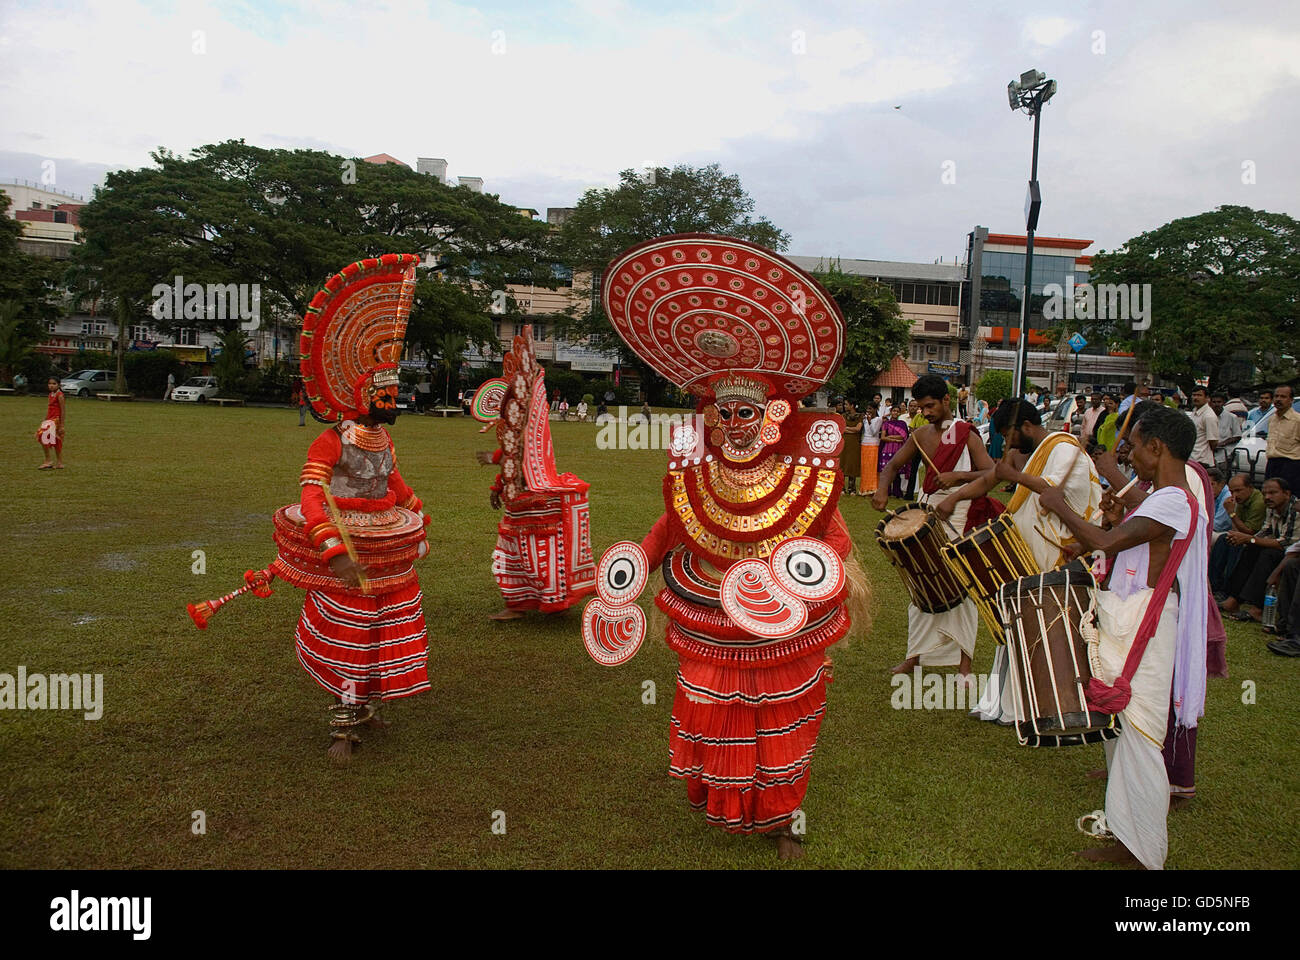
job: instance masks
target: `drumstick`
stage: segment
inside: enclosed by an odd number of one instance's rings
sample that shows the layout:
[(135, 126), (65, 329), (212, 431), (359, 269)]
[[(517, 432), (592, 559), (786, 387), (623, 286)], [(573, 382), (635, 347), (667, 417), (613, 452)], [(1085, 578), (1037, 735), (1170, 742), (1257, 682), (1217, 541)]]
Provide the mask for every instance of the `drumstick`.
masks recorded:
[(1132, 417), (1134, 409), (1138, 402), (1136, 394), (1134, 394), (1126, 414), (1124, 422), (1117, 436), (1117, 444), (1127, 438), (1127, 433), (1130, 421)]
[(322, 489), (333, 520), (338, 530), (347, 554), (357, 568), (357, 574), (360, 588), (363, 593), (368, 593), (368, 583), (352, 542), (334, 499), (328, 488), (322, 485)]
[(1112, 495), (1116, 500), (1121, 500), (1126, 494), (1138, 481), (1139, 477), (1135, 475), (1118, 493)]

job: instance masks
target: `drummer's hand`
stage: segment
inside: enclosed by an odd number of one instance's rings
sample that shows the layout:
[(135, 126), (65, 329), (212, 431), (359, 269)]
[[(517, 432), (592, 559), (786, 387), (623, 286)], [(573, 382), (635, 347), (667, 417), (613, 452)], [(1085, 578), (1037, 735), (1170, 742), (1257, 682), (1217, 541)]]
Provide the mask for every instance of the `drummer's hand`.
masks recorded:
[(1124, 512), (1124, 504), (1108, 491), (1103, 496), (1100, 503), (1100, 509), (1106, 521), (1112, 526), (1118, 525), (1123, 520)]
[(1066, 544), (1062, 549), (1063, 564), (1071, 562), (1087, 552), (1085, 546), (1077, 541)]
[(329, 565), (334, 574), (350, 586), (355, 588), (360, 586), (362, 577), (366, 575), (367, 571), (365, 567), (355, 562), (344, 553), (331, 558)]
[(1060, 515), (1069, 509), (1064, 495), (1059, 487), (1050, 487), (1039, 493), (1039, 502), (1042, 507)]
[(1118, 459), (1113, 451), (1107, 450), (1103, 450), (1094, 456), (1094, 462), (1099, 474), (1104, 476), (1108, 474), (1113, 475), (1119, 471)]
[(485, 451), (475, 451), (475, 459), (479, 465), (488, 465), (492, 464), (492, 453)]
[(936, 482), (941, 489), (948, 489), (963, 482), (954, 472), (940, 472), (936, 478)]
[(888, 491), (882, 484), (872, 496), (872, 506), (878, 511), (882, 511), (886, 508), (888, 500)]
[(950, 495), (937, 504), (934, 508), (936, 512), (942, 519), (946, 520), (951, 517), (960, 501), (960, 499), (954, 495)]

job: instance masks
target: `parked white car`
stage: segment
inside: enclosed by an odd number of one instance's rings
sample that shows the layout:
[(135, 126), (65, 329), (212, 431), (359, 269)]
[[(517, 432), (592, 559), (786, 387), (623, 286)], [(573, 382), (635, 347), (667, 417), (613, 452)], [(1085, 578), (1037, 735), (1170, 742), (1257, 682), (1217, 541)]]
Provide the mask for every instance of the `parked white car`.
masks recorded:
[(1271, 408), (1257, 423), (1245, 425), (1241, 437), (1231, 454), (1230, 464), (1232, 473), (1247, 473), (1255, 485), (1259, 485), (1264, 479), (1267, 463), (1267, 436), (1260, 433), (1260, 427), (1266, 433), (1268, 424), (1277, 408)]
[(172, 400), (182, 402), (204, 402), (208, 399), (217, 395), (219, 389), (216, 377), (206, 376), (191, 377), (182, 384), (174, 388), (171, 395)]

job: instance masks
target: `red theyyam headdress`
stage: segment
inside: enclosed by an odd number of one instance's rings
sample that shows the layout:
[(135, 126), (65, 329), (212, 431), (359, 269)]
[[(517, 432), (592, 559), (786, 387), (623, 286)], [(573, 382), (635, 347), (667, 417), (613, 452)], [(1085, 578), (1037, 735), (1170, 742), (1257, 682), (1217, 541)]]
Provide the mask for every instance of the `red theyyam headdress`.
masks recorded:
[(612, 260), (603, 275), (602, 299), (607, 316), (627, 345), (660, 375), (698, 397), (714, 400), (717, 389), (753, 392), (760, 383), (767, 398), (780, 397), (795, 402), (813, 392), (835, 373), (844, 350), (845, 324), (840, 309), (827, 291), (809, 274), (777, 254), (753, 243), (728, 237), (697, 233), (665, 236), (633, 246)]
[(415, 268), (421, 258), (410, 254), (389, 254), (352, 263), (330, 278), (307, 306), (300, 343), (302, 382), (315, 416), (327, 422), (351, 419), (368, 412), (367, 393), (372, 383), (396, 383), (406, 327), (414, 296)]

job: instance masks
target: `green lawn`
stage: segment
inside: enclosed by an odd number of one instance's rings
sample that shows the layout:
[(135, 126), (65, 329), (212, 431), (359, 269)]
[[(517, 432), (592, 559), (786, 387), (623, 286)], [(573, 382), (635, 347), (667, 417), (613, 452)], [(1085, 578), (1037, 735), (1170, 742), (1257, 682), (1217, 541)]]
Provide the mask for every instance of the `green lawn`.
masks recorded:
[[(431, 694), (394, 704), (390, 730), (369, 738), (349, 768), (333, 769), (324, 757), (326, 696), (297, 665), (291, 638), (303, 595), (280, 582), (272, 599), (240, 598), (199, 633), (184, 613), (185, 602), (221, 596), (274, 557), (270, 514), (299, 494), (295, 479), (318, 426), (299, 429), (296, 411), (70, 400), (66, 471), (36, 471), (41, 454), (32, 436), (44, 413), (44, 397), (0, 399), (0, 425), (14, 453), (2, 463), (4, 552), (0, 568), (0, 672), (103, 673), (106, 705), (102, 720), (60, 711), (0, 712), (0, 867), (778, 867), (770, 841), (710, 829), (685, 803), (685, 786), (667, 775), (667, 733), (675, 670), (674, 656), (653, 638), (626, 667), (601, 668), (582, 649), (577, 610), (559, 619), (492, 625), (483, 618), (501, 604), (488, 566), (497, 522), (486, 495), (492, 472), (472, 464), (472, 452), (493, 444), (470, 420), (405, 417), (394, 428), (404, 475), (435, 515), (430, 554), (420, 567), (430, 633)], [(1019, 748), (1010, 732), (951, 711), (894, 711), (887, 669), (905, 653), (906, 598), (873, 539), (878, 515), (863, 498), (842, 505), (875, 589), (875, 621), (868, 635), (835, 652), (835, 679), (807, 798), (807, 858), (795, 867), (1072, 868), (1083, 842), (1073, 819), (1102, 805), (1103, 787), (1083, 775), (1102, 761), (1100, 747), (1035, 751)], [(1229, 625), (1230, 680), (1211, 680), (1198, 760), (1198, 799), (1170, 817), (1170, 868), (1294, 868), (1300, 865), (1296, 729), (1300, 713), (1300, 662), (1270, 655), (1257, 628)], [(553, 424), (559, 466), (590, 481), (594, 549), (643, 536), (660, 512), (664, 453), (596, 450), (593, 424)], [(992, 646), (982, 634), (975, 667), (987, 670)], [(207, 575), (191, 573), (193, 550), (206, 551)], [(190, 832), (194, 810), (206, 811), (207, 835)], [(1257, 703), (1242, 704), (1242, 680), (1255, 681)], [(506, 834), (492, 833), (493, 811), (505, 812)], [(641, 702), (646, 680), (657, 685), (657, 703)]]

